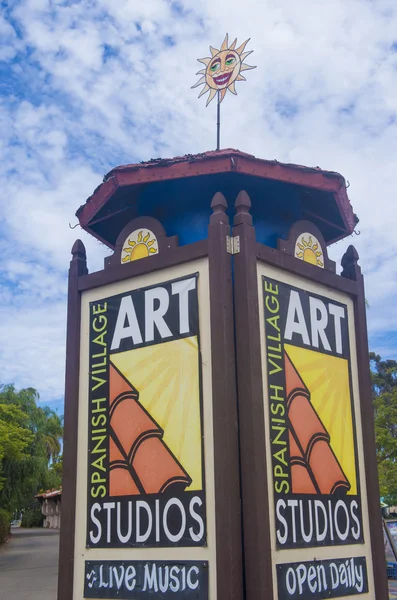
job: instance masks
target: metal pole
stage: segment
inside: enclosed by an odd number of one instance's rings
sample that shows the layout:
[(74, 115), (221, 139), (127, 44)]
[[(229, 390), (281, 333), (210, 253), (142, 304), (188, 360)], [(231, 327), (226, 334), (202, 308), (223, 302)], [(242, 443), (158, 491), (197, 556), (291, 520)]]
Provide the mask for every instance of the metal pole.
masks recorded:
[(220, 92), (218, 89), (218, 95), (217, 114), (217, 149), (219, 152), (220, 148)]

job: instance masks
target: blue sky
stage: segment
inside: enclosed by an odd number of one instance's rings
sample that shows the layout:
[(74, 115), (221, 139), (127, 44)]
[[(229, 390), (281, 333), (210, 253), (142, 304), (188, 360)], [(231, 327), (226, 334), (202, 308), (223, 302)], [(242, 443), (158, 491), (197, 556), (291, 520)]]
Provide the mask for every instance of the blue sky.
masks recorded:
[(67, 272), (73, 240), (80, 235), (87, 247), (90, 271), (101, 268), (105, 249), (79, 229), (68, 228), (77, 222), (74, 213), (101, 181), (104, 174), (115, 165), (214, 149), (216, 102), (205, 108), (205, 99), (196, 100), (199, 89), (191, 90), (200, 67), (195, 59), (208, 55), (208, 46), (220, 46), (226, 31), (241, 42), (251, 36), (249, 63), (259, 66), (237, 87), (238, 97), (227, 96), (222, 106), (222, 147), (233, 147), (263, 157), (339, 171), (350, 181), (349, 196), (360, 221), (360, 235), (335, 244), (330, 253), (338, 261), (349, 243), (357, 245), (365, 275), (371, 349), (388, 358), (397, 358), (397, 219), (395, 205), (397, 193), (397, 6), (394, 0), (326, 0), (282, 0), (200, 0), (144, 0), (115, 0), (10, 0), (0, 2), (0, 245), (0, 382), (38, 388), (42, 401), (63, 412), (64, 363)]

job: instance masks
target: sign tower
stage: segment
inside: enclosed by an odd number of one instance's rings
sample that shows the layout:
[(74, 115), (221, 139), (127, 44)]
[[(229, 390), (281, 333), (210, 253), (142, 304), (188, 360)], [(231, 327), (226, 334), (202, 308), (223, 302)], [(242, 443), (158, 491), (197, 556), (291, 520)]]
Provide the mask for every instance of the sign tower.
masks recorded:
[(387, 587), (376, 464), (363, 283), (356, 250), (351, 245), (342, 259), (342, 273), (328, 257), (327, 246), (353, 233), (357, 220), (347, 196), (345, 181), (338, 173), (259, 159), (237, 150), (228, 149), (114, 168), (77, 213), (82, 228), (113, 250), (101, 271), (88, 273), (83, 242), (73, 245), (69, 279), (63, 499), (58, 600), (97, 598), (228, 600), (350, 598), (387, 600)]

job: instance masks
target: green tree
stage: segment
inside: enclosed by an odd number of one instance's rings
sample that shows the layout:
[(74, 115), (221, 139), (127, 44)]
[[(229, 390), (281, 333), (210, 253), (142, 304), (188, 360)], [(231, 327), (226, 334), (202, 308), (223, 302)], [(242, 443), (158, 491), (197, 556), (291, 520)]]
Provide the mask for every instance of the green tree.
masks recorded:
[(378, 469), (381, 495), (388, 504), (397, 504), (397, 362), (393, 360), (382, 360), (380, 356), (370, 352), (375, 428)]
[(33, 439), (33, 435), (27, 427), (27, 417), (18, 406), (5, 404), (0, 401), (0, 491), (3, 487), (4, 483), (4, 477), (2, 477), (2, 467), (3, 461), (20, 461), (28, 456), (27, 448)]
[(23, 439), (24, 444), (19, 453), (6, 453), (0, 460), (0, 465), (3, 482), (0, 491), (0, 506), (12, 512), (18, 511), (32, 504), (34, 495), (42, 489), (57, 487), (60, 483), (60, 478), (56, 471), (52, 469), (50, 465), (57, 462), (61, 449), (61, 442), (63, 431), (62, 418), (51, 408), (38, 406), (39, 394), (34, 388), (28, 388), (17, 391), (13, 385), (1, 385), (0, 390), (0, 406), (5, 406), (4, 414), (15, 414), (15, 418), (20, 418), (19, 424), (21, 428), (19, 440)]
[(63, 459), (62, 455), (52, 461), (49, 467), (47, 477), (47, 481), (45, 489), (58, 489), (61, 485), (62, 481), (63, 465)]

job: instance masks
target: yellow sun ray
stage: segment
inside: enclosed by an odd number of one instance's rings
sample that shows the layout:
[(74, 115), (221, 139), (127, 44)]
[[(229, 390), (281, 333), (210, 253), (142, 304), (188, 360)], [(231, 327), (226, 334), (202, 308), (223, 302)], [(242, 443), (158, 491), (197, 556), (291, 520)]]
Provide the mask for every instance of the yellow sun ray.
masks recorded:
[(206, 104), (207, 107), (208, 105), (216, 95), (217, 94), (217, 90), (215, 89), (210, 89), (210, 93)]
[(257, 66), (252, 66), (245, 64), (244, 63), (241, 67), (241, 71), (250, 70), (257, 68), (255, 67)]
[(252, 49), (251, 51), (248, 51), (241, 54), (241, 58), (242, 62), (246, 58), (252, 53), (253, 53)]
[(243, 52), (246, 46), (250, 40), (250, 38), (249, 38), (244, 42), (242, 43), (240, 47), (236, 50), (237, 53), (241, 55)]
[(206, 82), (205, 76), (202, 76), (196, 84), (191, 87), (191, 89), (193, 89), (201, 85)]
[[(147, 403), (146, 407), (150, 414), (157, 401), (157, 399), (165, 388), (165, 383), (167, 375), (167, 368), (164, 368), (162, 353), (157, 352), (151, 354), (151, 368), (146, 370), (145, 376), (141, 375), (140, 380), (140, 384), (143, 389), (145, 389), (149, 386), (151, 386), (152, 397)], [(136, 368), (140, 369), (144, 368), (143, 360), (136, 361)], [(152, 381), (152, 373), (153, 371), (159, 374), (156, 378), (157, 382)]]
[(224, 40), (221, 46), (220, 50), (223, 51), (227, 49), (228, 49), (228, 34), (227, 32)]
[(199, 62), (200, 62), (207, 66), (211, 61), (211, 58), (210, 57), (206, 57), (206, 58), (197, 59), (198, 61)]
[(206, 85), (205, 86), (201, 92), (200, 93), (198, 97), (199, 98), (211, 89), (208, 87), (210, 86)]
[(235, 89), (235, 82), (231, 82), (233, 83), (228, 87), (230, 88), (228, 88), (231, 93), (237, 95), (237, 93)]
[(246, 81), (246, 78), (240, 74), (239, 74), (237, 78), (236, 77), (236, 81)]
[(212, 47), (213, 46), (210, 46), (210, 50), (212, 57), (213, 57), (221, 51), (217, 49)]

